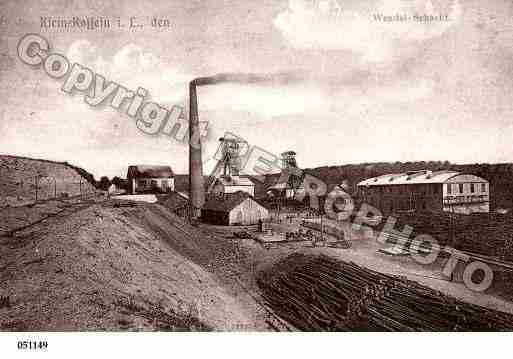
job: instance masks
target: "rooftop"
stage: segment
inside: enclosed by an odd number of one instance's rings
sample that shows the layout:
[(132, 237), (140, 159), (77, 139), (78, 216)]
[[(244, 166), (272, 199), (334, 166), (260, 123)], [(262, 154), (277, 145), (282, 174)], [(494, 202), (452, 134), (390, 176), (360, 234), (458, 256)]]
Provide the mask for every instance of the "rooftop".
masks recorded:
[(217, 177), (217, 181), (226, 186), (254, 186), (254, 184), (250, 179), (246, 177), (236, 176), (222, 176), (218, 178)]
[(163, 195), (157, 195), (158, 203), (162, 204), (168, 208), (168, 209), (175, 210), (187, 206), (189, 202), (188, 198), (182, 194), (177, 192), (173, 192)]
[(367, 179), (358, 183), (358, 186), (394, 185), (403, 184), (428, 184), (452, 182), (486, 182), (486, 180), (474, 175), (468, 174), (464, 174), (454, 171), (435, 171), (424, 170), (420, 171), (414, 171), (402, 173), (388, 174)]
[(249, 198), (258, 203), (259, 202), (255, 200), (247, 193), (242, 191), (238, 191), (232, 194), (226, 194), (223, 196), (212, 196), (208, 198), (203, 207), (203, 209), (208, 210), (224, 212), (230, 211), (244, 201)]
[(156, 165), (133, 165), (128, 167), (128, 177), (137, 178), (173, 178), (174, 174), (170, 166)]

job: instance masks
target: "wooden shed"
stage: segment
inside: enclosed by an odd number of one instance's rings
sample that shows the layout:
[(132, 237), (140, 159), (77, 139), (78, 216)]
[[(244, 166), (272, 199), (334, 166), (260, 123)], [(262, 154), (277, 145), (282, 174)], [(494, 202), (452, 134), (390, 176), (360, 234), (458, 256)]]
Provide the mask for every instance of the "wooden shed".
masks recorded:
[(210, 196), (207, 200), (202, 209), (202, 221), (206, 223), (221, 225), (246, 225), (257, 224), (261, 220), (263, 221), (269, 217), (269, 212), (265, 207), (245, 192), (237, 192), (232, 194), (226, 194), (223, 196)]

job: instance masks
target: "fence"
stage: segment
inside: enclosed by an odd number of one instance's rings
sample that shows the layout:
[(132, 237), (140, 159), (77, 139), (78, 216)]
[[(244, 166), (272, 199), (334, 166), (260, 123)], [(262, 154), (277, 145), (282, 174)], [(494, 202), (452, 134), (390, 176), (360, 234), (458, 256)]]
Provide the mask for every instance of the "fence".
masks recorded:
[(172, 212), (185, 220), (189, 221), (192, 217), (192, 208), (190, 204), (185, 204), (185, 205), (172, 209)]
[(13, 206), (11, 207), (26, 205), (40, 201), (50, 200), (57, 198), (62, 198), (93, 194), (96, 190), (94, 186), (84, 179), (67, 181), (50, 177), (35, 176), (15, 183), (10, 183), (6, 184), (7, 188), (4, 189), (5, 196), (0, 198), (0, 207)]

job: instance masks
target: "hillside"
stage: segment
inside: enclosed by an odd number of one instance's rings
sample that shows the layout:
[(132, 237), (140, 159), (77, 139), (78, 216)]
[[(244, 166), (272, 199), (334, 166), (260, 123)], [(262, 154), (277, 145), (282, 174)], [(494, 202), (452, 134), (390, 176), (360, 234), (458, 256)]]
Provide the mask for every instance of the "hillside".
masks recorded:
[[(353, 232), (351, 248), (344, 250), (328, 247), (314, 248), (308, 243), (288, 244), (284, 246), (266, 247), (251, 239), (236, 238), (233, 234), (234, 228), (213, 227), (205, 225), (193, 226), (180, 219), (163, 205), (107, 199), (101, 196), (93, 200), (74, 199), (67, 202), (67, 208), (49, 208), (50, 201), (23, 209), (39, 209), (44, 212), (53, 211), (54, 215), (18, 231), (13, 235), (0, 236), (0, 331), (91, 330), (213, 330), (217, 331), (226, 330), (285, 330), (291, 326), (276, 318), (276, 312), (264, 306), (256, 275), (270, 268), (275, 263), (293, 253), (318, 254), (323, 253), (339, 261), (351, 262), (384, 273), (406, 277), (461, 300), (499, 310), (513, 313), (512, 303), (494, 295), (473, 292), (460, 283), (441, 280), (439, 269), (420, 265), (409, 258), (385, 256), (378, 251), (379, 242), (362, 240)], [(510, 279), (499, 276), (503, 283), (511, 283)], [(7, 208), (17, 213), (19, 208)]]
[(66, 162), (59, 162), (21, 157), (4, 155), (0, 155), (0, 207), (21, 205), (25, 204), (32, 203), (36, 200), (36, 194), (38, 200), (42, 200), (62, 196), (74, 196), (93, 192), (94, 188), (93, 184), (94, 180), (93, 176), (82, 169), (71, 165)]
[[(260, 315), (258, 304), (234, 284), (232, 271), (237, 269), (243, 257), (235, 243), (218, 241), (187, 224), (160, 205), (142, 204), (118, 205), (112, 201), (93, 204), (66, 217), (58, 217), (9, 237), (0, 238), (0, 297), (9, 297), (9, 309), (0, 307), (0, 330), (246, 330), (264, 330), (268, 327)], [(225, 273), (221, 282), (219, 273)]]

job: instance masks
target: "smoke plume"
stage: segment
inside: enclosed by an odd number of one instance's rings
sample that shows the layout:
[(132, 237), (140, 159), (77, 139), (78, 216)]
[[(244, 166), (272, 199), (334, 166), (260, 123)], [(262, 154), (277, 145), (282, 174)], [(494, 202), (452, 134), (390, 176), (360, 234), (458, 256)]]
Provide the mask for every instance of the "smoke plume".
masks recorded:
[(280, 72), (282, 73), (260, 74), (236, 73), (223, 73), (212, 76), (204, 77), (200, 77), (193, 80), (192, 84), (199, 86), (211, 85), (223, 83), (255, 84), (262, 84), (266, 83), (271, 84), (284, 85), (296, 83), (304, 80), (304, 76), (299, 72)]

